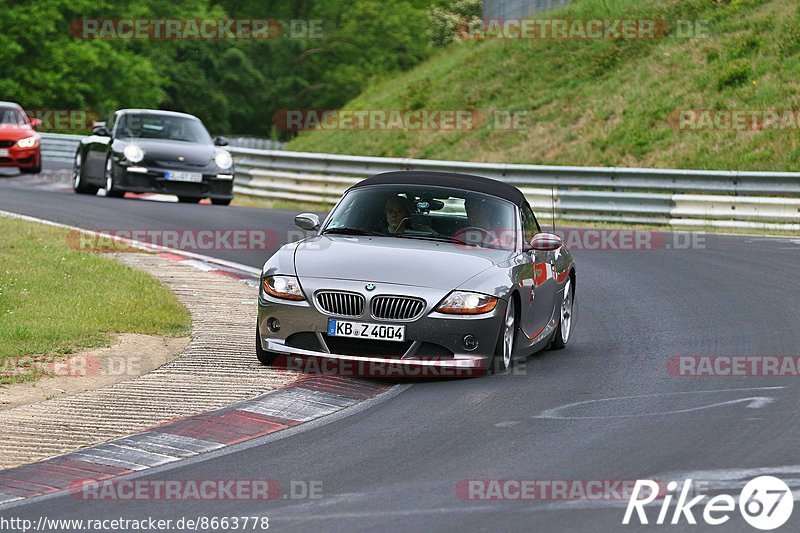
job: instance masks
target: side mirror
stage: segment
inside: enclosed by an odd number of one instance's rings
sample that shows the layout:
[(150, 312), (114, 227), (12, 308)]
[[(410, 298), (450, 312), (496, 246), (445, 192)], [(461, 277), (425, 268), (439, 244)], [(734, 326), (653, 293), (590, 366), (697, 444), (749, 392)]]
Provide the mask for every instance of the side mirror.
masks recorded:
[(533, 237), (530, 243), (530, 246), (532, 250), (541, 252), (554, 251), (563, 246), (563, 240), (558, 235), (547, 233), (540, 233)]
[(221, 136), (216, 136), (218, 137), (214, 137), (213, 141), (215, 146), (228, 146), (229, 142), (226, 138)]
[(294, 222), (296, 226), (304, 230), (311, 231), (317, 230), (320, 226), (320, 221), (319, 217), (315, 214), (311, 213), (303, 213), (298, 215), (294, 217)]
[(92, 136), (93, 135), (105, 137), (111, 137), (111, 133), (107, 128), (105, 125), (95, 126), (91, 131)]
[(30, 121), (30, 126), (34, 129), (38, 129), (42, 124), (43, 123), (41, 119), (37, 118), (31, 118)]

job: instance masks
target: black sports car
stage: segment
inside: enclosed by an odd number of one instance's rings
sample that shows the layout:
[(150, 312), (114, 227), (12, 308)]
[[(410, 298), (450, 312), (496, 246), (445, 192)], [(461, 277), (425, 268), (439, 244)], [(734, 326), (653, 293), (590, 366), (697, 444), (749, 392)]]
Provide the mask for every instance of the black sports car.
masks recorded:
[(121, 197), (126, 192), (144, 193), (148, 192), (177, 195), (180, 202), (194, 203), (209, 197), (214, 205), (229, 205), (233, 197), (233, 163), (230, 153), (222, 147), (229, 143), (222, 137), (212, 138), (200, 120), (189, 114), (155, 110), (124, 109), (115, 112), (111, 126), (101, 123), (92, 130), (91, 135), (81, 140), (74, 162), (73, 185), (75, 192), (82, 194), (95, 194), (102, 187), (108, 197)]

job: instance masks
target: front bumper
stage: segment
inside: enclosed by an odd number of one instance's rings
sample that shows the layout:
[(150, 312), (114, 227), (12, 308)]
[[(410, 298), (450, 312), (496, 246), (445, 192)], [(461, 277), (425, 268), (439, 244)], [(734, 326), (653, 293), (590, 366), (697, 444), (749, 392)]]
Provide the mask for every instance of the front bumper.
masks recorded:
[[(381, 284), (378, 294), (363, 293), (364, 281), (303, 280), (303, 288), (309, 300), (298, 302), (275, 299), (261, 292), (259, 297), (258, 328), (262, 349), (280, 355), (276, 364), (314, 373), (376, 377), (466, 377), (484, 374), (492, 358), (502, 325), (506, 304), (502, 299), (492, 312), (475, 316), (457, 316), (438, 313), (432, 309), (451, 291), (447, 290)], [(333, 319), (380, 324), (405, 325), (405, 339), (404, 343), (328, 336), (328, 321)], [(410, 321), (379, 320), (370, 316), (371, 301), (374, 296), (388, 294), (420, 297), (426, 301), (426, 307), (420, 318)], [(364, 314), (359, 317), (337, 317), (323, 312), (314, 301), (315, 292), (325, 289), (358, 292), (366, 298)], [(468, 334), (478, 344), (469, 350), (464, 342)], [(272, 319), (279, 321), (280, 329), (274, 332), (269, 326)]]
[(9, 147), (2, 147), (0, 150), (7, 150), (7, 155), (0, 155), (0, 166), (7, 167), (22, 167), (24, 168), (40, 166), (41, 162), (40, 146), (36, 146), (29, 148), (20, 148), (15, 144)]
[[(115, 166), (115, 187), (123, 191), (138, 193), (155, 193), (202, 198), (223, 199), (233, 199), (233, 169), (222, 171), (214, 168), (180, 167), (173, 167), (167, 168), (150, 164), (120, 164)], [(202, 182), (190, 182), (170, 181), (165, 179), (165, 174), (170, 171), (179, 171), (196, 172), (202, 174)]]

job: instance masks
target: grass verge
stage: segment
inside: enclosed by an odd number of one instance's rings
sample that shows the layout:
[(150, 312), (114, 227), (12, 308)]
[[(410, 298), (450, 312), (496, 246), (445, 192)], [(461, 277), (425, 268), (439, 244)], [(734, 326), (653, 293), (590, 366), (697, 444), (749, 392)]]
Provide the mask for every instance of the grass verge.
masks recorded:
[(111, 344), (111, 334), (126, 333), (173, 336), (185, 336), (190, 333), (191, 319), (188, 311), (169, 290), (152, 277), (105, 257), (72, 249), (67, 242), (67, 230), (0, 216), (0, 384), (34, 379), (37, 374), (22, 372), (16, 368), (18, 357), (60, 355)]
[[(524, 128), (493, 128), (491, 121), (458, 131), (319, 129), (301, 134), (287, 146), (288, 150), (453, 160), (566, 165), (785, 171), (800, 171), (800, 143), (793, 123), (777, 130), (679, 129), (672, 123), (678, 110), (753, 111), (783, 111), (800, 109), (800, 9), (796, 0), (576, 0), (567, 7), (541, 16), (574, 19), (605, 18), (667, 20), (671, 32), (666, 38), (650, 40), (471, 40), (449, 46), (412, 70), (376, 81), (344, 108), (351, 110), (423, 109), (428, 110), (479, 110), (489, 114), (515, 113), (524, 118)], [(708, 29), (707, 37), (684, 38), (678, 34), (679, 21), (702, 21)]]

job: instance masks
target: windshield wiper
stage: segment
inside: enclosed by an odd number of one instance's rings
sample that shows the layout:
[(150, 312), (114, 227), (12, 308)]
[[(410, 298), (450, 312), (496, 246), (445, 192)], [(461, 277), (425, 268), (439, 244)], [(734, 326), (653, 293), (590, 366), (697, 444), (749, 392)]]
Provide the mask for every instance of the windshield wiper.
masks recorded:
[(323, 235), (328, 234), (349, 235), (372, 236), (384, 236), (381, 233), (357, 228), (347, 227), (337, 227), (333, 228), (327, 229), (322, 232)]
[(400, 233), (393, 236), (401, 238), (436, 241), (439, 242), (452, 242), (451, 238), (442, 235), (422, 234), (416, 234)]

